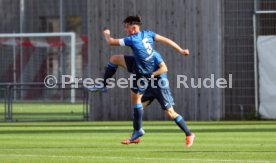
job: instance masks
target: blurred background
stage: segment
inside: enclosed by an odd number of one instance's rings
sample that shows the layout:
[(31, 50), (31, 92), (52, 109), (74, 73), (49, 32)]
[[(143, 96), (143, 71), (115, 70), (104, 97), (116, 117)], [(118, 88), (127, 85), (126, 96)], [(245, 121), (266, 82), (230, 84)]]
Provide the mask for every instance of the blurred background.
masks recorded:
[[(181, 46), (190, 49), (190, 55), (186, 57), (181, 56), (171, 48), (157, 43), (156, 48), (163, 56), (168, 66), (170, 85), (176, 105), (175, 110), (189, 120), (229, 120), (276, 119), (276, 105), (274, 101), (276, 95), (275, 64), (270, 63), (275, 60), (276, 11), (276, 0), (270, 0), (146, 0), (38, 0), (0, 0), (0, 34), (25, 33), (75, 32), (76, 36), (75, 76), (83, 78), (96, 78), (102, 76), (109, 57), (113, 54), (122, 54), (131, 55), (131, 51), (124, 47), (109, 47), (103, 39), (101, 31), (105, 27), (109, 27), (114, 37), (120, 38), (125, 36), (122, 21), (127, 15), (141, 15), (143, 23), (142, 29), (149, 29), (174, 40)], [(46, 75), (54, 75), (60, 83), (62, 74), (70, 74), (72, 69), (70, 50), (73, 45), (68, 43), (71, 37), (7, 37), (1, 36), (0, 41), (0, 97), (1, 101), (0, 110), (0, 121), (65, 120), (131, 120), (130, 89), (115, 88), (105, 93), (86, 93), (81, 87), (61, 89), (59, 85), (53, 89), (46, 88), (43, 83)], [(232, 73), (232, 88), (177, 88), (176, 75), (185, 75), (189, 78), (210, 78), (213, 73), (215, 77), (228, 79)], [(144, 120), (168, 120), (156, 101), (146, 109)], [(128, 77), (129, 73), (121, 69), (116, 73), (115, 78)], [(71, 89), (75, 89), (74, 101), (72, 104)]]

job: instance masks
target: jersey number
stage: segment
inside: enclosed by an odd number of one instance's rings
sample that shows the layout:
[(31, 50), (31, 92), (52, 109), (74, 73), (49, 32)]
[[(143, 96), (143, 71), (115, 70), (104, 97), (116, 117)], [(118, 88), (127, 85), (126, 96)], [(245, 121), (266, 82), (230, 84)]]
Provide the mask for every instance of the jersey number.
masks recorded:
[(144, 45), (144, 46), (146, 49), (148, 54), (151, 54), (153, 49), (150, 43), (149, 44), (148, 38), (144, 38), (142, 41)]

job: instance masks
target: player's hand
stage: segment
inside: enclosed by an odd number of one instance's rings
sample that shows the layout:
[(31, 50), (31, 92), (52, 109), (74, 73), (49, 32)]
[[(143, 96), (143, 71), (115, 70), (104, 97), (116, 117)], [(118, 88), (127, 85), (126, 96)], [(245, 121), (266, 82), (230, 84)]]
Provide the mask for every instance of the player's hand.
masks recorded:
[(110, 35), (110, 30), (108, 28), (104, 28), (103, 33), (105, 35)]
[(180, 53), (183, 55), (189, 55), (189, 49), (181, 49)]

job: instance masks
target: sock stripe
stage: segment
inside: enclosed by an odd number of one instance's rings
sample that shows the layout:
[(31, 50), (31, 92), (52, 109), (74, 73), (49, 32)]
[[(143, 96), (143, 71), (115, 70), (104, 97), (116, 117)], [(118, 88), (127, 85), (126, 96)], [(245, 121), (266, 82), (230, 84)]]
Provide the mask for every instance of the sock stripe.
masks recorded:
[(179, 115), (179, 116), (176, 117), (175, 120), (176, 123), (182, 131), (184, 131), (186, 136), (190, 136), (191, 134), (191, 133), (185, 122), (183, 117)]
[(135, 109), (139, 109), (143, 107), (143, 106), (140, 102), (139, 104), (135, 104), (134, 107)]
[(175, 118), (175, 122), (177, 123), (183, 119), (184, 118), (180, 115)]
[(115, 68), (119, 67), (117, 66), (119, 65), (116, 65), (110, 62), (108, 62), (108, 66)]

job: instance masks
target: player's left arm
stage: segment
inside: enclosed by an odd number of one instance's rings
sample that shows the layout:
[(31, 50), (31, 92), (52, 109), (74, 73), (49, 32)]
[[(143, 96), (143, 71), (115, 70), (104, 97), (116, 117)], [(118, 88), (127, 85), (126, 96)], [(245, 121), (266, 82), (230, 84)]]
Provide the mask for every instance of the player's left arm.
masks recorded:
[(111, 37), (111, 34), (109, 33), (111, 33), (109, 29), (104, 29), (103, 34), (107, 43), (112, 46), (120, 46), (119, 39), (118, 39)]
[(162, 74), (167, 72), (168, 70), (166, 65), (165, 62), (161, 62), (158, 66), (160, 67), (155, 71), (152, 73), (152, 76), (158, 76)]
[(189, 55), (189, 50), (187, 49), (183, 49), (176, 43), (170, 39), (165, 37), (158, 34), (156, 34), (154, 38), (156, 41), (161, 42), (172, 47), (173, 48), (181, 54), (184, 55)]

